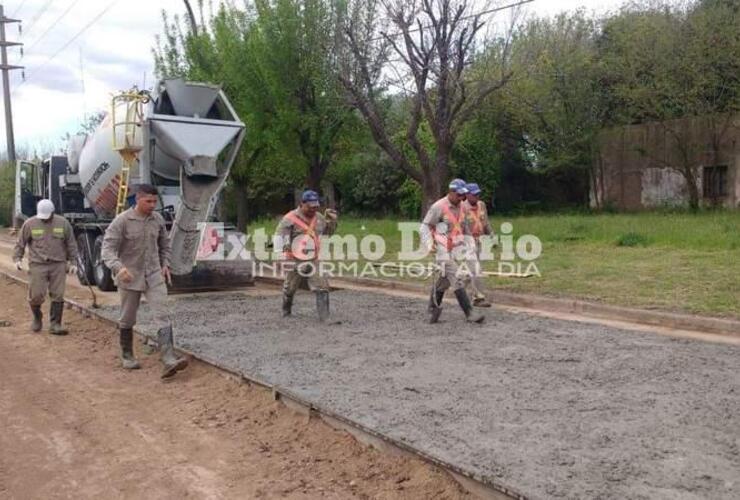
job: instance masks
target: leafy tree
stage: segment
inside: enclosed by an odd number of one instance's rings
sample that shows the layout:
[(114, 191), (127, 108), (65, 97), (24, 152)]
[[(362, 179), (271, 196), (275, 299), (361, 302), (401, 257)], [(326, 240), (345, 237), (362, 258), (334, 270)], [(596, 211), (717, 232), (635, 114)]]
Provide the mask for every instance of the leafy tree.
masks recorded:
[(184, 27), (178, 15), (171, 18), (163, 12), (164, 33), (158, 38), (154, 53), (158, 74), (220, 83), (247, 127), (247, 137), (229, 181), (236, 191), (237, 226), (244, 229), (248, 215), (247, 201), (282, 194), (298, 183), (317, 189), (336, 155), (342, 129), (351, 111), (341, 96), (335, 68), (336, 28), (342, 9), (342, 3), (325, 0), (259, 0), (243, 9), (224, 3), (206, 20), (200, 3), (201, 24), (194, 24), (194, 16), (188, 15), (190, 27)]
[[(541, 172), (553, 170), (579, 170), (582, 178), (596, 180), (593, 168), (598, 151), (596, 138), (604, 122), (604, 98), (599, 79), (600, 72), (595, 44), (598, 33), (598, 23), (592, 18), (588, 18), (582, 10), (571, 13), (563, 13), (551, 18), (532, 18), (518, 30), (513, 43), (513, 64), (526, 78), (515, 79), (505, 90), (505, 111), (512, 121), (513, 127), (520, 132), (525, 154), (529, 159), (530, 168)], [(587, 185), (584, 181), (584, 200), (587, 199)]]
[(343, 99), (337, 78), (336, 55), (339, 41), (337, 34), (339, 19), (343, 14), (343, 3), (324, 0), (255, 0), (257, 19), (247, 47), (255, 68), (252, 92), (259, 92), (259, 97), (273, 103), (276, 118), (272, 123), (285, 149), (296, 151), (307, 172), (305, 183), (310, 188), (318, 190), (323, 177), (336, 156), (338, 143), (343, 126), (347, 123), (351, 110)]
[(688, 189), (690, 206), (695, 209), (699, 206), (698, 176), (694, 168), (696, 158), (706, 146), (692, 139), (690, 127), (675, 119), (692, 116), (705, 117), (715, 149), (732, 126), (732, 117), (740, 108), (740, 29), (740, 12), (731, 2), (714, 1), (697, 4), (671, 4), (663, 2), (627, 5), (618, 15), (606, 20), (599, 46), (599, 58), (604, 69), (602, 82), (611, 96), (607, 112), (617, 124), (655, 121), (662, 127), (673, 148), (677, 149), (680, 165), (674, 165), (660, 158), (651, 158), (683, 174)]

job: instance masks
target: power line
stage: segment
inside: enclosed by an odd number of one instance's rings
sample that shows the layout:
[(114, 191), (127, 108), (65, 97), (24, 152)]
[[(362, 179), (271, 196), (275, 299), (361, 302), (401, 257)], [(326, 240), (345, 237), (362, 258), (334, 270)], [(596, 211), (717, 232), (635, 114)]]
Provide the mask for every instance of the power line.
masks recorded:
[(66, 16), (79, 1), (80, 0), (74, 0), (61, 15), (41, 34), (38, 38), (25, 48), (25, 51), (29, 51), (39, 43), (53, 28), (57, 26), (60, 21)]
[(21, 4), (17, 7), (11, 15), (12, 16), (9, 16), (14, 18), (18, 12), (22, 9), (25, 4), (27, 0), (22, 0)]
[[(108, 12), (114, 5), (121, 0), (114, 0), (109, 4), (89, 22), (50, 57), (40, 65), (32, 69), (31, 74), (34, 75), (42, 69), (68, 47), (88, 29)], [(16, 90), (26, 83), (30, 78), (28, 77), (15, 87)]]
[(31, 18), (27, 26), (24, 30), (24, 34), (30, 31), (36, 23), (43, 15), (53, 0), (47, 0), (35, 14)]
[[(459, 21), (465, 20), (513, 8), (533, 2), (536, 0), (522, 0), (517, 2), (503, 6), (493, 8), (476, 13), (461, 17)], [(370, 39), (370, 42), (378, 41), (387, 38), (394, 38), (403, 35), (403, 32), (395, 32), (397, 33), (386, 34)], [(413, 33), (431, 28), (432, 25), (423, 26), (414, 28), (408, 31), (408, 33)]]

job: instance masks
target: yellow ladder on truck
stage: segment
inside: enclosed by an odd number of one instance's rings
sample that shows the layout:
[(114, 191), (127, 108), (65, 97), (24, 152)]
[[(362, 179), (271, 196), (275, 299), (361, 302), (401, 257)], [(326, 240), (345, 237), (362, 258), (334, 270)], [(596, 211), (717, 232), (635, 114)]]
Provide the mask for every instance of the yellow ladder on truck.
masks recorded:
[(136, 161), (139, 153), (143, 147), (141, 140), (141, 132), (137, 133), (143, 123), (143, 105), (149, 101), (149, 95), (134, 87), (133, 89), (113, 96), (111, 103), (111, 117), (113, 140), (112, 148), (119, 153), (122, 159), (122, 169), (120, 174), (116, 205), (116, 216), (126, 209), (126, 201), (128, 193), (130, 172), (132, 167)]

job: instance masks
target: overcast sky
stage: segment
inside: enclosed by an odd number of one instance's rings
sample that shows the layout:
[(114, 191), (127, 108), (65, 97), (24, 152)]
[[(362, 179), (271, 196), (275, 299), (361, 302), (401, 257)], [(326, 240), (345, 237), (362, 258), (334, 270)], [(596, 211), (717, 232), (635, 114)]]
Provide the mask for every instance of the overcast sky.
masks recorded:
[[(63, 145), (60, 139), (65, 132), (75, 133), (85, 115), (106, 108), (112, 92), (129, 88), (136, 83), (140, 88), (145, 80), (148, 88), (153, 80), (153, 59), (151, 50), (155, 43), (155, 35), (162, 32), (161, 10), (179, 14), (184, 10), (182, 0), (15, 0), (3, 2), (5, 10), (5, 16), (23, 20), (23, 34), (19, 35), (17, 24), (6, 24), (6, 39), (25, 43), (23, 58), (18, 48), (8, 48), (9, 64), (25, 66), (25, 83), (19, 69), (11, 72), (12, 105), (16, 147), (21, 158), (24, 151), (60, 149)], [(581, 7), (601, 13), (618, 8), (625, 0), (537, 0), (526, 7), (527, 12), (546, 15)], [(5, 157), (6, 146), (5, 121), (0, 117), (0, 150)], [(501, 5), (511, 4), (515, 0), (496, 0)]]

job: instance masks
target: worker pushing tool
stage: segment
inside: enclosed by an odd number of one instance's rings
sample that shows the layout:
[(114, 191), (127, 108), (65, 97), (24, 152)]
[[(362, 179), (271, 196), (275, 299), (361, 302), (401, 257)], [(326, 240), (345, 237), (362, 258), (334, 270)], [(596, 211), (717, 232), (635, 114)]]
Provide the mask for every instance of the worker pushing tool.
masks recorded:
[(42, 199), (37, 204), (36, 215), (26, 220), (19, 233), (13, 257), (17, 269), (22, 271), (22, 260), (27, 246), (29, 250), (28, 255), (30, 280), (28, 298), (33, 317), (31, 329), (35, 332), (41, 331), (43, 316), (41, 308), (48, 291), (50, 299), (50, 324), (49, 333), (56, 335), (65, 335), (69, 332), (61, 326), (64, 307), (64, 297), (67, 271), (76, 273), (77, 248), (72, 226), (64, 217), (54, 214), (55, 208), (53, 202), (47, 199)]
[(119, 292), (121, 307), (119, 323), (122, 367), (126, 369), (138, 369), (140, 365), (133, 354), (133, 331), (142, 294), (146, 298), (158, 326), (157, 341), (160, 351), (160, 359), (163, 365), (162, 378), (170, 377), (187, 366), (189, 360), (177, 356), (174, 350), (173, 331), (167, 303), (167, 283), (171, 283), (170, 264), (171, 246), (164, 220), (160, 214), (154, 212), (158, 201), (158, 193), (155, 187), (147, 184), (140, 184), (137, 189), (135, 206), (126, 210), (116, 217), (106, 231), (103, 243), (102, 258), (115, 277)]
[(475, 312), (465, 289), (465, 282), (468, 272), (458, 264), (468, 262), (472, 236), (470, 229), (469, 222), (466, 218), (462, 202), (468, 190), (464, 181), (456, 178), (449, 185), (449, 191), (447, 195), (434, 203), (429, 209), (421, 224), (421, 237), (430, 250), (435, 250), (435, 257), (438, 268), (435, 275), (429, 301), (429, 323), (438, 323), (441, 314), (444, 294), (451, 285), (458, 302), (468, 322), (482, 323), (485, 317)]
[(334, 234), (337, 224), (337, 211), (328, 208), (323, 215), (317, 212), (320, 206), (319, 196), (315, 191), (307, 190), (302, 193), (300, 206), (286, 214), (279, 223), (276, 232), (276, 247), (283, 250), (286, 271), (283, 286), (282, 311), (283, 317), (291, 315), (294, 296), (302, 281), (306, 278), (309, 288), (315, 293), (319, 321), (324, 322), (330, 317), (328, 280), (322, 273), (319, 263), (321, 236)]
[(468, 264), (470, 271), (470, 282), (473, 293), (473, 305), (479, 307), (490, 307), (491, 305), (482, 290), (480, 277), (482, 271), (480, 261), (480, 249), (481, 251), (480, 239), (482, 235), (492, 235), (493, 233), (488, 217), (486, 205), (480, 198), (482, 191), (477, 183), (470, 183), (466, 185), (468, 193), (464, 202), (464, 209), (465, 213), (475, 245), (474, 251), (470, 253), (472, 257)]

